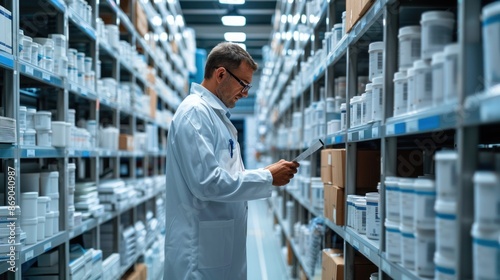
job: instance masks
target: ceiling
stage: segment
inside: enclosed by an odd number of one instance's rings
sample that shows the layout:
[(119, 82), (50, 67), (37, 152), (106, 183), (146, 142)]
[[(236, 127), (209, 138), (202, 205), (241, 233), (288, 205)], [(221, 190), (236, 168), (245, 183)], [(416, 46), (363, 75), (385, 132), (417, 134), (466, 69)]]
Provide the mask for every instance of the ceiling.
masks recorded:
[(220, 42), (224, 41), (224, 32), (245, 32), (247, 38), (245, 43), (248, 51), (260, 66), (262, 63), (262, 47), (269, 43), (270, 36), (272, 29), (273, 18), (276, 8), (276, 0), (247, 0), (243, 5), (232, 5), (236, 9), (238, 13), (246, 17), (246, 26), (239, 27), (227, 26), (222, 25), (221, 17), (226, 14), (231, 5), (224, 4), (220, 4), (218, 0), (179, 0), (180, 5), (186, 26), (195, 29), (197, 48), (205, 49), (209, 53), (212, 48)]

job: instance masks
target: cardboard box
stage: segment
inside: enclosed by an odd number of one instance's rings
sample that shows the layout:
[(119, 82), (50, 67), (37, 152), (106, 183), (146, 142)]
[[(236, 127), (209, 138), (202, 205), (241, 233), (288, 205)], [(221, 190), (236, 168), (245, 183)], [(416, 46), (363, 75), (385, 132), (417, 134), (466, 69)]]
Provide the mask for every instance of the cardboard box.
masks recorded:
[(147, 280), (147, 269), (146, 265), (142, 263), (139, 263), (135, 265), (135, 269), (133, 272), (129, 273), (122, 277), (123, 280)]
[[(356, 188), (366, 188), (371, 189), (376, 188), (377, 184), (380, 180), (380, 151), (358, 150), (356, 158), (356, 183), (355, 181)], [(345, 183), (346, 165), (346, 149), (336, 149), (332, 151), (332, 184), (343, 188), (347, 184)]]
[(140, 1), (136, 1), (135, 4), (135, 16), (133, 19), (133, 23), (140, 35), (143, 36), (148, 33), (148, 19), (140, 3)]
[(328, 184), (332, 184), (332, 150), (334, 149), (325, 149), (321, 150), (321, 178), (323, 183)]
[(374, 0), (347, 0), (346, 3), (346, 32), (350, 32), (352, 28), (359, 20), (368, 10), (371, 6), (373, 4)]
[(149, 113), (150, 111), (150, 116), (154, 119), (156, 118), (157, 102), (157, 93), (155, 89), (148, 87), (146, 91), (146, 94), (149, 95), (150, 99), (150, 108)]
[(120, 150), (133, 151), (134, 149), (134, 140), (133, 136), (125, 134), (120, 134), (119, 137), (119, 148)]
[(293, 249), (291, 245), (290, 240), (287, 239), (286, 243), (287, 247), (287, 264), (289, 265), (293, 265), (293, 260), (294, 256)]
[(324, 214), (323, 212), (324, 216), (325, 217), (331, 221), (333, 221), (333, 207), (332, 209), (333, 204), (332, 202), (335, 194), (334, 193), (335, 190), (333, 185), (328, 184), (324, 184), (324, 209), (323, 207)]
[(344, 225), (345, 207), (345, 202), (344, 189), (337, 186), (333, 186), (333, 195), (331, 203), (332, 215), (332, 222), (337, 225), (341, 226)]
[(343, 280), (344, 278), (344, 265), (345, 267), (344, 257), (342, 256), (334, 256), (333, 259), (333, 275), (335, 276), (334, 280)]
[(341, 250), (337, 249), (323, 249), (322, 252), (322, 280), (332, 280), (343, 279), (343, 266), (342, 269), (338, 269), (340, 268), (335, 266), (335, 261), (333, 260), (337, 257), (342, 257), (343, 253)]

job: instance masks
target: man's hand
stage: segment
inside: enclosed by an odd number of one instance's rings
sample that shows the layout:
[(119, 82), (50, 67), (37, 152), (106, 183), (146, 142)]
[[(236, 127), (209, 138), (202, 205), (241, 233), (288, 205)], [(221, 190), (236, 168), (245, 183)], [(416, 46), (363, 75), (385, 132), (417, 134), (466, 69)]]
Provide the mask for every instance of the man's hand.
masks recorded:
[(297, 172), (297, 167), (298, 169), (300, 163), (287, 161), (283, 159), (277, 162), (266, 167), (271, 173), (273, 177), (273, 182), (271, 183), (275, 186), (282, 186), (288, 184)]

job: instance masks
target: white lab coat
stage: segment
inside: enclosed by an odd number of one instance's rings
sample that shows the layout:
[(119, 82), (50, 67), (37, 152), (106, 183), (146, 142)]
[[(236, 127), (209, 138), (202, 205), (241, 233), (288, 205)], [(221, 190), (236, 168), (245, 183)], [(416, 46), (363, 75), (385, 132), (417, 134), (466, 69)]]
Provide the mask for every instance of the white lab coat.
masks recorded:
[[(167, 185), (166, 196), (166, 227), (164, 280), (193, 280), (197, 279), (212, 280), (243, 280), (247, 278), (246, 263), (247, 212), (247, 200), (270, 197), (273, 188), (271, 173), (266, 169), (244, 170), (237, 138), (237, 131), (225, 114), (226, 113), (213, 94), (200, 85), (193, 83), (191, 93), (181, 104), (174, 115), (168, 138), (166, 168)], [(229, 138), (233, 141), (233, 154), (231, 158)]]

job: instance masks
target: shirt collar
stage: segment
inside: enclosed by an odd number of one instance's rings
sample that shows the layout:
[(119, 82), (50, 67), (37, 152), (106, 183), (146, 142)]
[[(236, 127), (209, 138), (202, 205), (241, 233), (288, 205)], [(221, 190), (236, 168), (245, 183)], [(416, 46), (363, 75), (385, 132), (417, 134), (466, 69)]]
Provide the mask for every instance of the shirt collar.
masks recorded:
[(209, 104), (211, 106), (215, 109), (223, 111), (224, 113), (227, 117), (229, 119), (231, 115), (226, 105), (216, 96), (200, 84), (196, 83), (193, 82), (191, 86), (191, 93), (194, 93), (200, 95), (200, 96), (205, 98), (205, 99)]

